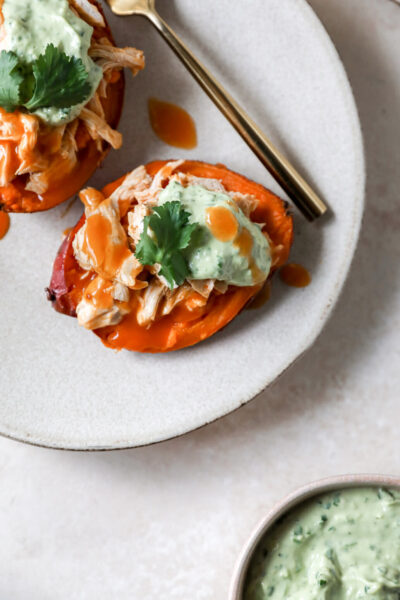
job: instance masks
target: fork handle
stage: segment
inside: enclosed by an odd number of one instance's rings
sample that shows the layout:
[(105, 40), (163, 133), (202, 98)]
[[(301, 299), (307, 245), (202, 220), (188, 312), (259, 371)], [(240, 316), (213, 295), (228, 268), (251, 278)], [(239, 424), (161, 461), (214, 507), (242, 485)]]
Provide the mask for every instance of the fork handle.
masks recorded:
[(161, 17), (155, 11), (145, 12), (147, 17), (166, 41), (195, 79), (248, 145), (306, 218), (311, 222), (326, 212), (327, 207), (311, 187), (276, 147), (272, 143), (240, 106), (217, 81)]

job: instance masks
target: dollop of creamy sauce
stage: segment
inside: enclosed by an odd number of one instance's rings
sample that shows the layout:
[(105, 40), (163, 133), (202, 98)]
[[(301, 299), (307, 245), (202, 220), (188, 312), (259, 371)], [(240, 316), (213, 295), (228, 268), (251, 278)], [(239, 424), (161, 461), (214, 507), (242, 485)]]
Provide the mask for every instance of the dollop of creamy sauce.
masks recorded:
[(178, 181), (171, 181), (161, 193), (158, 201), (159, 205), (169, 201), (179, 201), (190, 214), (189, 221), (200, 225), (185, 253), (192, 279), (216, 279), (237, 286), (250, 286), (263, 282), (268, 276), (271, 265), (271, 254), (269, 244), (261, 230), (261, 226), (251, 221), (240, 209), (228, 194), (210, 191), (199, 185), (190, 185), (184, 188)]
[(45, 51), (47, 45), (51, 43), (69, 56), (81, 59), (88, 73), (88, 80), (91, 86), (91, 93), (83, 103), (72, 107), (63, 109), (52, 107), (40, 109), (34, 112), (46, 122), (54, 126), (69, 122), (78, 116), (82, 108), (94, 94), (102, 78), (102, 70), (88, 55), (93, 28), (75, 14), (70, 8), (68, 0), (4, 0), (2, 7), (4, 22), (3, 26), (5, 33), (1, 40), (0, 50), (14, 51), (21, 59), (29, 64)]
[(348, 489), (327, 494), (309, 500), (280, 519), (259, 545), (250, 565), (245, 585), (244, 600), (323, 600), (352, 600), (373, 598), (384, 600), (398, 600), (400, 596), (400, 491), (392, 489), (367, 487)]

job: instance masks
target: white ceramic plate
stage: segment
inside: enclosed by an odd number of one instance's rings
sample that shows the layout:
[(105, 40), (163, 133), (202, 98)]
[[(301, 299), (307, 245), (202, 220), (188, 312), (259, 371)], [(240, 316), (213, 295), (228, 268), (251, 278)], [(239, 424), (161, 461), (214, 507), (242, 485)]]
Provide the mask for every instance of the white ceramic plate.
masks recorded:
[[(230, 412), (257, 395), (313, 343), (327, 319), (343, 285), (356, 244), (363, 208), (364, 168), (360, 127), (351, 91), (341, 63), (324, 29), (304, 0), (201, 0), (176, 0), (159, 4), (160, 12), (320, 192), (332, 208), (332, 216), (312, 226), (296, 214), (296, 238), (291, 257), (311, 270), (313, 282), (306, 290), (287, 288), (275, 278), (272, 298), (262, 310), (245, 311), (221, 333), (194, 348), (164, 355), (145, 355), (107, 350), (95, 336), (78, 327), (76, 321), (53, 311), (44, 294), (63, 230), (75, 223), (81, 211), (78, 201), (65, 216), (65, 205), (44, 214), (13, 215), (10, 232), (0, 244), (1, 309), (0, 314), (1, 345), (0, 350), (0, 432), (14, 438), (48, 446), (75, 449), (120, 448), (151, 443), (182, 434)], [(133, 81), (128, 81), (125, 110), (121, 128), (125, 137), (125, 150), (112, 153), (90, 184), (98, 186), (151, 159), (189, 156), (210, 162), (222, 162), (279, 192), (279, 188), (242, 141), (181, 66), (169, 49), (142, 18), (109, 18), (119, 45), (134, 44), (145, 50), (148, 68)], [(198, 127), (199, 146), (189, 153), (163, 146), (149, 128), (146, 105), (149, 95), (181, 104), (192, 114)]]

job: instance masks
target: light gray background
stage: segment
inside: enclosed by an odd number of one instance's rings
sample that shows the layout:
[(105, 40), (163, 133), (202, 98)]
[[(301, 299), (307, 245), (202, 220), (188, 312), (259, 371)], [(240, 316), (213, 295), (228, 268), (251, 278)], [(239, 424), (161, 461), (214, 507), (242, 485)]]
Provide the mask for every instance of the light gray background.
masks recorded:
[(400, 114), (400, 64), (397, 51), (400, 31), (400, 8), (391, 0), (314, 0), (310, 1), (338, 48), (353, 86), (364, 129), (368, 171), (367, 206), (361, 240), (348, 282), (333, 317), (313, 349), (261, 397), (227, 418), (180, 439), (140, 450), (93, 454), (65, 453), (31, 447), (0, 439), (0, 600), (129, 599), (152, 600), (159, 597), (176, 600), (226, 598), (234, 562), (250, 530), (276, 499), (298, 485), (315, 478), (344, 472), (371, 471), (400, 474), (400, 458), (398, 433), (400, 384), (399, 370), (400, 330), (399, 266)]

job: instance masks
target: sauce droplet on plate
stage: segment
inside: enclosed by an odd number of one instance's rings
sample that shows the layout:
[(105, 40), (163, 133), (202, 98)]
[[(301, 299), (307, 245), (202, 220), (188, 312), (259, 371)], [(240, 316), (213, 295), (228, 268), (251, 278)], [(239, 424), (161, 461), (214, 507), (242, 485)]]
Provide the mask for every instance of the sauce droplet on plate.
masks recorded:
[(159, 100), (155, 98), (148, 99), (148, 107), (150, 122), (154, 132), (159, 138), (167, 144), (176, 147), (187, 149), (192, 149), (196, 147), (197, 143), (197, 138), (196, 127), (193, 119), (187, 111), (177, 105)]
[(215, 238), (222, 242), (231, 242), (236, 236), (238, 231), (239, 225), (237, 220), (233, 213), (227, 208), (223, 206), (217, 206), (215, 207), (211, 207), (206, 210), (206, 223), (212, 234)]
[(282, 281), (289, 286), (301, 288), (306, 287), (311, 283), (311, 276), (307, 269), (301, 265), (294, 263), (288, 263), (281, 268), (279, 274)]
[(9, 229), (10, 223), (10, 218), (8, 213), (1, 210), (0, 211), (0, 240), (5, 237)]
[(247, 308), (250, 309), (256, 309), (260, 308), (266, 304), (270, 298), (271, 294), (271, 287), (270, 282), (266, 282), (262, 289), (260, 291), (249, 304)]

